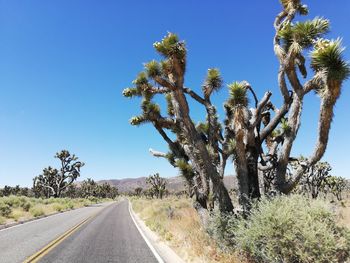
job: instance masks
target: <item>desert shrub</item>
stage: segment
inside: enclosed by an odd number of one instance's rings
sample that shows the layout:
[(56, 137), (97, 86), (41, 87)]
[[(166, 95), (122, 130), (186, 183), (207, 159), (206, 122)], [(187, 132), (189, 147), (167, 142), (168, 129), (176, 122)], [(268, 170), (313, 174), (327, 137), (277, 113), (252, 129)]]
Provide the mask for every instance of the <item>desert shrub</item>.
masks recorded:
[(17, 209), (12, 210), (11, 215), (10, 213), (10, 217), (16, 221), (17, 221), (24, 215), (22, 210), (17, 208)]
[(32, 206), (30, 202), (27, 201), (23, 203), (22, 202), (21, 206), (24, 211), (28, 212), (31, 207)]
[(0, 225), (3, 224), (5, 224), (6, 220), (3, 216), (0, 216)]
[(53, 209), (58, 212), (61, 212), (65, 210), (65, 209), (64, 205), (63, 205), (59, 203), (54, 203), (53, 205)]
[(235, 225), (230, 229), (234, 234), (233, 240), (237, 249), (246, 253), (251, 258), (257, 262), (289, 262), (293, 263), (304, 262), (345, 262), (349, 256), (350, 248), (350, 234), (348, 229), (336, 225), (334, 216), (325, 202), (320, 200), (311, 200), (301, 196), (295, 195), (293, 196), (282, 196), (271, 199), (273, 200), (264, 199), (253, 208), (248, 219), (238, 219)]
[(74, 208), (74, 204), (72, 202), (68, 201), (65, 205), (66, 209), (73, 209)]
[(3, 202), (11, 207), (19, 207), (21, 202), (19, 197), (11, 195), (12, 196), (8, 196), (3, 198)]
[(235, 229), (236, 221), (236, 217), (231, 213), (224, 213), (220, 212), (218, 208), (216, 207), (211, 213), (208, 224), (206, 230), (211, 237), (213, 237), (219, 247), (223, 250), (228, 250), (232, 249), (233, 245), (233, 232)]
[(37, 217), (41, 216), (45, 214), (44, 210), (42, 206), (36, 205), (37, 206), (33, 206), (29, 211), (34, 217)]
[(2, 201), (0, 201), (0, 216), (4, 217), (8, 217), (11, 214), (12, 210), (9, 204), (6, 203)]

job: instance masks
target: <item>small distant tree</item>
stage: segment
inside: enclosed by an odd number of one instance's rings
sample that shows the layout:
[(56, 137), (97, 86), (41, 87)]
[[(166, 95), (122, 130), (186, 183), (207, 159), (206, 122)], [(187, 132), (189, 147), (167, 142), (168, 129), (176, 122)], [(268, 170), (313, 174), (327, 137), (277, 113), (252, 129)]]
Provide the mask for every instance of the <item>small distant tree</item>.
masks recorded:
[(162, 199), (166, 189), (166, 179), (161, 177), (160, 177), (159, 173), (155, 173), (157, 174), (151, 175), (146, 179), (146, 183), (150, 185), (151, 186), (150, 190), (151, 189), (156, 197), (157, 198)]
[(5, 185), (3, 189), (3, 194), (4, 196), (8, 196), (12, 194), (12, 190), (10, 186), (6, 185)]
[(105, 182), (106, 183), (104, 183), (100, 185), (96, 185), (97, 190), (96, 191), (96, 197), (103, 198), (109, 198), (114, 199), (118, 194), (118, 189), (110, 184)]
[(100, 184), (96, 183), (93, 179), (89, 178), (88, 179), (83, 181), (80, 188), (80, 195), (85, 198), (90, 197), (105, 198), (109, 198), (114, 199), (118, 194), (118, 189), (110, 184), (105, 182), (106, 183)]
[(300, 185), (301, 190), (306, 193), (311, 195), (312, 198), (316, 198), (318, 197), (320, 193), (325, 192), (325, 188), (328, 183), (327, 182), (329, 177), (331, 177), (330, 172), (332, 168), (328, 162), (319, 162), (314, 165), (309, 167), (306, 171), (304, 175), (301, 180)]
[(331, 176), (326, 179), (326, 186), (327, 190), (331, 193), (336, 197), (338, 201), (342, 200), (342, 194), (344, 190), (345, 190), (347, 185), (346, 180), (345, 178), (333, 176)]
[(9, 186), (5, 185), (3, 189), (0, 189), (0, 196), (7, 196), (11, 195), (22, 196), (32, 196), (32, 190), (27, 187), (21, 187), (18, 185), (17, 185), (14, 187)]
[(82, 182), (80, 190), (81, 190), (81, 195), (84, 199), (85, 198), (92, 196), (96, 196), (97, 193), (96, 192), (97, 189), (96, 188), (97, 184), (96, 183), (93, 179), (89, 178), (86, 180), (85, 180)]
[(143, 188), (142, 187), (139, 187), (135, 188), (134, 192), (135, 190), (135, 195), (137, 196), (141, 196), (141, 194), (143, 190)]
[(30, 188), (26, 187), (21, 187), (19, 192), (18, 195), (23, 196), (28, 196), (26, 197), (33, 196), (33, 194)]
[(108, 198), (114, 199), (115, 198), (119, 195), (119, 192), (117, 187), (110, 185), (110, 189), (106, 196)]
[(72, 184), (68, 186), (65, 191), (63, 196), (65, 197), (72, 198), (76, 198), (80, 197), (80, 188), (79, 188), (74, 184)]
[(45, 188), (48, 190), (47, 195), (55, 197), (60, 197), (63, 191), (77, 179), (80, 175), (80, 170), (82, 166), (85, 166), (83, 162), (78, 161), (78, 157), (73, 154), (72, 156), (67, 150), (63, 150), (55, 154), (55, 158), (59, 159), (61, 164), (60, 169), (52, 168), (50, 165), (48, 168), (44, 168), (42, 174), (34, 178), (34, 187)]
[(155, 194), (152, 188), (149, 188), (144, 190), (144, 194), (146, 197), (147, 198), (152, 198), (156, 195)]

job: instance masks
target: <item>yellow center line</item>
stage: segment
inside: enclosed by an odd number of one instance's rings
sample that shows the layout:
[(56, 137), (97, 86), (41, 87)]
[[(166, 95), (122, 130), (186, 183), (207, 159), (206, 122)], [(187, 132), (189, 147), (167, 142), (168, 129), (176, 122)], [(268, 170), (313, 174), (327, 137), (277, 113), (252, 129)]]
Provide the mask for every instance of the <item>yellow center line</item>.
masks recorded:
[(64, 240), (75, 232), (83, 225), (94, 218), (95, 217), (102, 211), (106, 208), (110, 206), (111, 205), (108, 205), (102, 209), (91, 216), (85, 219), (81, 222), (74, 226), (70, 229), (54, 240), (52, 241), (40, 250), (25, 260), (24, 263), (33, 263), (37, 262), (46, 255), (53, 249), (59, 245)]

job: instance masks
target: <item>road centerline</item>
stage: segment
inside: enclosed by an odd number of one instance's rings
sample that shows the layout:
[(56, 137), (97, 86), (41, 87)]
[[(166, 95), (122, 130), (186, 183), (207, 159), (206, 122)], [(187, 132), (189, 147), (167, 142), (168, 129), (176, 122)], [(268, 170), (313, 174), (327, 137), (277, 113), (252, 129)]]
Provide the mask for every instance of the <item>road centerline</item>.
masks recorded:
[(49, 243), (41, 249), (32, 255), (27, 258), (24, 262), (25, 263), (33, 263), (37, 262), (52, 250), (56, 247), (67, 238), (75, 232), (81, 227), (85, 224), (92, 220), (102, 212), (108, 207), (111, 205), (116, 204), (113, 202), (105, 207), (101, 210), (90, 216), (77, 224)]

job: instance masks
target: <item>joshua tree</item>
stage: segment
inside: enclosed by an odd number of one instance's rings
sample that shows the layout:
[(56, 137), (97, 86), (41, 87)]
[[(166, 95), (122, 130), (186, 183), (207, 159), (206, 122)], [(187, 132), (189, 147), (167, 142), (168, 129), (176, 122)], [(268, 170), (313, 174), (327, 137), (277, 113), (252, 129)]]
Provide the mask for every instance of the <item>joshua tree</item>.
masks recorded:
[(110, 184), (105, 182), (105, 183), (98, 185), (97, 184), (97, 188), (96, 193), (97, 191), (96, 197), (103, 198), (109, 198), (114, 199), (118, 194), (118, 189)]
[[(331, 177), (330, 172), (332, 168), (328, 162), (322, 162), (320, 161), (315, 164), (309, 167), (308, 167), (300, 181), (300, 185), (299, 187), (302, 192), (308, 195), (309, 195), (310, 193), (312, 198), (316, 198), (318, 197), (320, 193), (325, 192), (325, 189), (327, 185), (327, 180)], [(306, 159), (304, 157), (300, 157), (296, 162), (297, 163), (292, 165), (300, 165), (300, 162), (302, 162)]]
[(326, 179), (326, 188), (336, 197), (338, 201), (342, 200), (342, 193), (346, 188), (347, 185), (346, 180), (345, 178), (333, 176), (331, 176)]
[(96, 196), (97, 194), (97, 185), (95, 181), (93, 179), (89, 178), (88, 179), (83, 181), (80, 189), (82, 197), (86, 198), (87, 197), (92, 196)]
[[(273, 41), (275, 53), (280, 64), (277, 79), (283, 102), (279, 108), (272, 103), (272, 92), (268, 91), (259, 100), (253, 88), (247, 81), (235, 82), (228, 85), (230, 96), (224, 104), (226, 116), (222, 124), (218, 119), (216, 108), (211, 101), (212, 94), (222, 88), (223, 80), (219, 70), (214, 68), (208, 70), (206, 79), (202, 86), (202, 95), (184, 84), (186, 65), (186, 45), (175, 34), (170, 33), (159, 42), (154, 43), (154, 48), (164, 58), (159, 62), (154, 60), (145, 64), (145, 70), (139, 74), (133, 82), (134, 86), (123, 91), (125, 97), (142, 97), (141, 114), (131, 119), (132, 126), (150, 122), (169, 146), (169, 152), (165, 153), (150, 150), (154, 156), (167, 158), (173, 166), (179, 168), (195, 197), (194, 205), (202, 216), (207, 214), (207, 204), (209, 193), (213, 194), (214, 201), (221, 211), (232, 211), (233, 207), (228, 192), (223, 183), (224, 172), (227, 161), (232, 157), (238, 181), (240, 204), (245, 208), (249, 208), (249, 198), (256, 198), (260, 196), (259, 183), (259, 174), (269, 171), (275, 174), (274, 186), (277, 191), (288, 193), (295, 187), (306, 170), (320, 160), (326, 149), (335, 104), (340, 94), (343, 81), (349, 76), (349, 66), (342, 57), (343, 50), (340, 40), (329, 40), (324, 38), (329, 29), (329, 21), (322, 18), (293, 23), (294, 18), (298, 15), (307, 15), (309, 9), (298, 0), (281, 0), (282, 10), (276, 17), (274, 24), (275, 34)], [(291, 150), (299, 129), (304, 98), (314, 91), (320, 96), (319, 130), (313, 154), (305, 160), (305, 164), (287, 174), (287, 169), (291, 158)], [(196, 125), (190, 115), (189, 98), (203, 106), (206, 112), (206, 120)], [(165, 96), (168, 107), (166, 115), (154, 99), (157, 95)], [(308, 69), (306, 59), (310, 60), (310, 69)], [(312, 75), (307, 78), (308, 70)], [(305, 54), (311, 54), (309, 58)]]
[(151, 175), (146, 179), (146, 183), (150, 185), (151, 186), (151, 190), (156, 197), (162, 199), (166, 189), (166, 182), (165, 178), (159, 177), (161, 176), (157, 173), (153, 175)]
[(143, 191), (142, 187), (139, 187), (135, 188), (134, 192), (135, 190), (135, 195), (137, 196), (141, 196), (142, 191)]
[(63, 191), (77, 179), (80, 175), (80, 168), (85, 164), (77, 160), (79, 159), (73, 154), (72, 156), (67, 150), (63, 150), (60, 152), (56, 153), (55, 158), (59, 159), (61, 163), (61, 167), (59, 170), (50, 166), (44, 169), (42, 174), (34, 178), (34, 187), (41, 188), (39, 187), (48, 189), (48, 195), (55, 197), (60, 197)]

